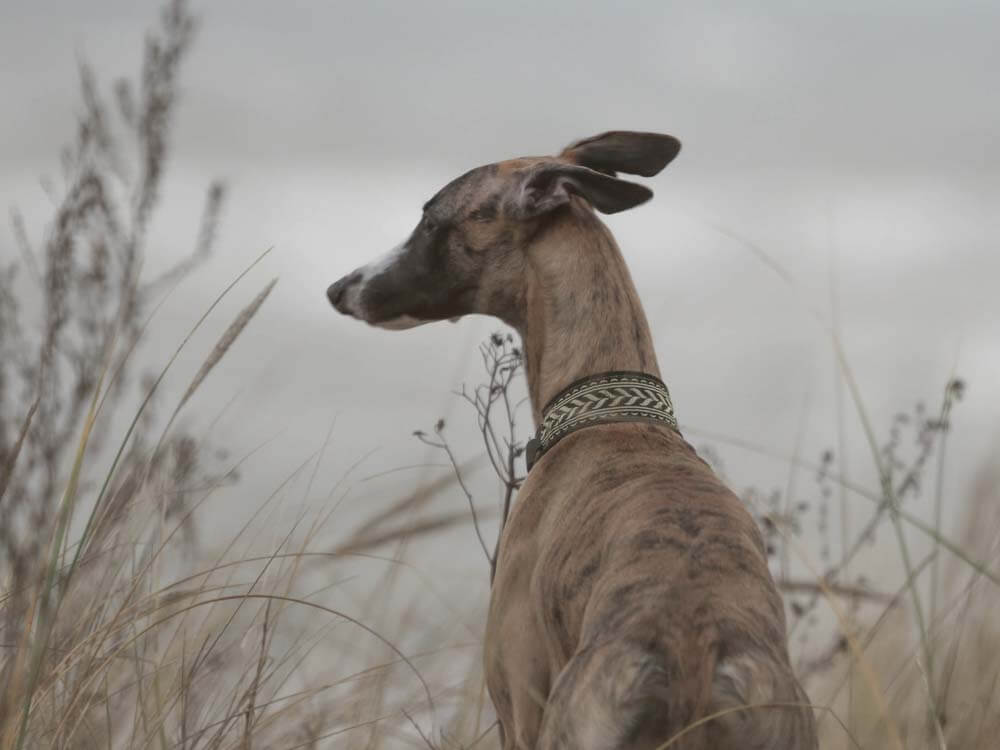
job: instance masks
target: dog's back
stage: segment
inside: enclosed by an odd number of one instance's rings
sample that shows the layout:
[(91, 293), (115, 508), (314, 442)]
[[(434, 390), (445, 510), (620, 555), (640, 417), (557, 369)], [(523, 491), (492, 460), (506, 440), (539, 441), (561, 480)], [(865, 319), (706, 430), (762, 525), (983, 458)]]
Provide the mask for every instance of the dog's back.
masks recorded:
[[(530, 476), (505, 536), (514, 545), (535, 549), (530, 582), (519, 589), (528, 599), (548, 661), (546, 672), (550, 686), (537, 746), (538, 750), (560, 748), (653, 750), (674, 737), (671, 747), (702, 750), (802, 750), (815, 747), (813, 716), (787, 662), (783, 603), (771, 580), (760, 532), (738, 498), (725, 488), (676, 432), (657, 426), (623, 425), (581, 431), (565, 439)], [(503, 561), (494, 598), (504, 599)], [(502, 647), (511, 663), (518, 644), (503, 643)], [(503, 556), (518, 556), (520, 551), (507, 548)]]

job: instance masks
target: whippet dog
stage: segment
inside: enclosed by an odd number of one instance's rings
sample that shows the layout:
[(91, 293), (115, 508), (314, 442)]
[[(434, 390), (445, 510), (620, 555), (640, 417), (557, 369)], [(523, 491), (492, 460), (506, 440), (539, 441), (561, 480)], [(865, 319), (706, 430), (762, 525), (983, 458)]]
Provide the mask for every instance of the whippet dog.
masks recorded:
[(397, 329), (477, 313), (495, 316), (520, 332), (537, 440), (533, 442), (534, 461), (502, 534), (485, 638), (485, 671), (505, 750), (581, 750), (654, 749), (668, 742), (673, 750), (809, 750), (818, 747), (813, 714), (789, 664), (783, 603), (770, 574), (761, 533), (740, 499), (726, 488), (677, 430), (642, 306), (618, 245), (594, 211), (611, 214), (642, 204), (653, 195), (647, 187), (615, 177), (619, 172), (653, 177), (675, 157), (681, 146), (673, 137), (651, 133), (611, 132), (572, 144), (556, 157), (519, 158), (475, 168), (448, 184), (427, 202), (413, 234), (383, 259), (353, 271), (329, 287), (327, 294), (336, 310), (378, 327)]

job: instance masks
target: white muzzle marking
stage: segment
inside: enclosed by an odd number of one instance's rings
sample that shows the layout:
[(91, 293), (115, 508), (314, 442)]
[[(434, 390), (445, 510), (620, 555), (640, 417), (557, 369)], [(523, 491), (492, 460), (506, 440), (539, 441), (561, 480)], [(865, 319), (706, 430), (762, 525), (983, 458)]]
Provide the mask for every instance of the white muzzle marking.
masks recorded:
[(358, 269), (361, 278), (345, 292), (344, 306), (352, 315), (374, 326), (388, 330), (403, 330), (415, 327), (432, 321), (416, 318), (409, 315), (402, 315), (389, 320), (379, 321), (372, 321), (368, 311), (364, 309), (361, 301), (363, 292), (369, 282), (378, 276), (390, 270), (406, 252), (405, 243), (400, 243), (381, 257)]

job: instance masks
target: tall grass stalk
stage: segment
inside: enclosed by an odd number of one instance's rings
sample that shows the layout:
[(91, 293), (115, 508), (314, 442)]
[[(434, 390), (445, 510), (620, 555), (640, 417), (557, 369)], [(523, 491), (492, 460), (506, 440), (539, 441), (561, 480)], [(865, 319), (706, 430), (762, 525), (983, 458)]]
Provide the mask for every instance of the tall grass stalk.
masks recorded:
[[(33, 626), (30, 622), (25, 629), (27, 633), (34, 630), (26, 689), (24, 693), (20, 722), (15, 745), (16, 750), (23, 748), (27, 732), (28, 715), (38, 682), (43, 658), (48, 647), (54, 619), (58, 614), (61, 597), (57, 595), (57, 602), (52, 602), (53, 591), (64, 539), (73, 514), (84, 458), (96, 417), (99, 397), (110, 362), (109, 360), (102, 369), (92, 396), (91, 403), (84, 422), (69, 479), (61, 501), (55, 533), (49, 545), (49, 558), (42, 588), (37, 596), (39, 604)], [(110, 359), (114, 338), (108, 352)]]

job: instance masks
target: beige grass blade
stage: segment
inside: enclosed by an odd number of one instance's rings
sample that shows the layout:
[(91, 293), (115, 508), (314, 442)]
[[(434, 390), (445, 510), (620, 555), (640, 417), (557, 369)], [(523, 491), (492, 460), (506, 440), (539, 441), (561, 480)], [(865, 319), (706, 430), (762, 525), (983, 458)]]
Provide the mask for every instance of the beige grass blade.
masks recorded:
[(253, 318), (276, 284), (278, 279), (274, 277), (264, 288), (238, 315), (223, 334), (192, 380), (175, 410), (179, 411), (197, 390), (211, 371), (216, 366)]

